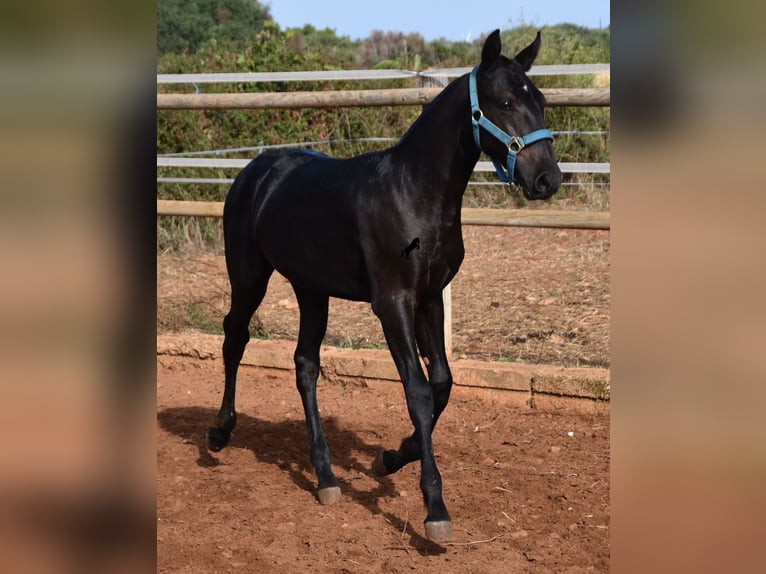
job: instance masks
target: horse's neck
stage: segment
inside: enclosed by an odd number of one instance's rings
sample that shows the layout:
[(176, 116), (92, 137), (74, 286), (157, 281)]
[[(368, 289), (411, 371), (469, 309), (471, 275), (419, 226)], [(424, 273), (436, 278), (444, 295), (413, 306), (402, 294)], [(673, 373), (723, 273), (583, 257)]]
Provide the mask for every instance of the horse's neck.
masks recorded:
[(443, 91), (424, 111), (403, 137), (397, 147), (407, 163), (407, 169), (423, 182), (423, 193), (433, 192), (439, 199), (460, 205), (466, 186), (480, 154), (473, 141), (470, 120), (470, 106), (468, 96), (467, 75), (450, 83)]

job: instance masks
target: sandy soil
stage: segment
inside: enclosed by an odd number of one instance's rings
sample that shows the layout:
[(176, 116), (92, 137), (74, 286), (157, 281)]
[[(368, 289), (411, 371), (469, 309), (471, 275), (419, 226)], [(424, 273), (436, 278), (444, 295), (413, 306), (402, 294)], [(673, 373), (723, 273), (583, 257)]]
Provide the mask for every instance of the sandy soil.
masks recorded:
[(238, 395), (239, 422), (229, 447), (212, 455), (205, 447), (205, 430), (213, 423), (220, 401), (223, 368), (219, 359), (160, 356), (157, 361), (157, 464), (158, 572), (294, 572), (349, 573), (353, 572), (526, 573), (608, 572), (609, 552), (609, 407), (601, 405), (589, 410), (536, 410), (481, 400), (466, 389), (456, 389), (433, 437), (444, 484), (445, 501), (453, 517), (454, 540), (439, 545), (426, 540), (422, 521), (425, 513), (418, 485), (420, 468), (417, 462), (382, 480), (371, 475), (370, 464), (381, 448), (394, 448), (411, 430), (400, 385), (391, 382), (363, 386), (320, 383), (319, 402), (336, 475), (342, 483), (343, 501), (322, 507), (315, 498), (315, 476), (308, 457), (307, 433), (293, 377), (289, 372), (241, 367)]

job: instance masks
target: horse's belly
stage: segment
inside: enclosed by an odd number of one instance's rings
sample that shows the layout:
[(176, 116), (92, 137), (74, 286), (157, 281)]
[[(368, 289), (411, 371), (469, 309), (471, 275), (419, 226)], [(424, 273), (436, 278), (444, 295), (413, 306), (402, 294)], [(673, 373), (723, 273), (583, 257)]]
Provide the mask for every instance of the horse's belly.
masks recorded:
[(325, 294), (337, 298), (361, 301), (370, 301), (370, 286), (366, 273), (349, 259), (344, 260), (346, 266), (336, 259), (306, 259), (298, 257), (291, 260), (275, 268), (288, 279), (295, 287)]
[(357, 240), (350, 234), (341, 233), (338, 229), (327, 228), (321, 229), (286, 224), (266, 229), (261, 238), (261, 244), (267, 258), (277, 271), (290, 281), (296, 287), (326, 294), (333, 297), (363, 301), (370, 301), (370, 284), (362, 252)]

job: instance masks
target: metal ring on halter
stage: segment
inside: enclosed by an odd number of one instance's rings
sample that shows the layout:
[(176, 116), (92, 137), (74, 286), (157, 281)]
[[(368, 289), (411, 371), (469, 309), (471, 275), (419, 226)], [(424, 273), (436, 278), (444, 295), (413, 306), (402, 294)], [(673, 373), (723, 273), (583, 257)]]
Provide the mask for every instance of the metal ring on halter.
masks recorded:
[(522, 140), (516, 136), (513, 136), (511, 141), (508, 144), (508, 149), (514, 152), (518, 152), (525, 146)]

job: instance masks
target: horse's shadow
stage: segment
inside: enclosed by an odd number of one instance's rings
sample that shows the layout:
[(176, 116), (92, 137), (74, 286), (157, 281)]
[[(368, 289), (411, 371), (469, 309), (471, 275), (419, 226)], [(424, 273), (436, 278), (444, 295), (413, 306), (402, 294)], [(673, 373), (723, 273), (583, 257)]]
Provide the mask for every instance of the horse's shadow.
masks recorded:
[[(285, 420), (274, 422), (238, 413), (236, 430), (232, 434), (229, 447), (249, 449), (258, 461), (275, 465), (287, 474), (298, 487), (312, 493), (316, 493), (315, 474), (308, 457), (308, 437), (304, 420)], [(399, 533), (404, 531), (408, 522), (381, 508), (379, 502), (381, 498), (395, 496), (396, 490), (391, 478), (375, 476), (368, 465), (363, 465), (358, 458), (361, 453), (373, 460), (381, 450), (379, 446), (367, 443), (354, 432), (338, 427), (335, 417), (326, 417), (322, 422), (324, 433), (332, 452), (334, 465), (372, 477), (379, 485), (371, 491), (356, 489), (351, 482), (341, 480), (342, 493), (375, 514), (381, 514)], [(211, 408), (195, 407), (177, 407), (164, 409), (158, 413), (158, 421), (163, 429), (196, 446), (198, 451), (197, 464), (202, 467), (214, 467), (221, 463), (207, 448), (207, 428), (215, 419), (217, 411)], [(431, 541), (409, 528), (410, 546), (423, 555), (439, 554), (445, 552), (445, 548)]]

